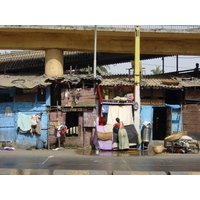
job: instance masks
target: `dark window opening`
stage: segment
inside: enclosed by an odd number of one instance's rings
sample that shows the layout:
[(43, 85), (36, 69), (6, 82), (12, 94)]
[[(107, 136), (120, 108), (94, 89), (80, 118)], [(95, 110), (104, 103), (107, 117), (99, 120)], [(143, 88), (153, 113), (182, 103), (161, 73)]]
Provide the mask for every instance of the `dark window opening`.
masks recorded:
[(67, 112), (66, 115), (66, 125), (68, 130), (66, 136), (69, 137), (74, 136), (78, 136), (79, 134), (79, 112)]
[(11, 97), (9, 93), (4, 93), (6, 94), (0, 94), (0, 102), (13, 102), (13, 97)]
[(165, 103), (170, 104), (181, 104), (183, 100), (183, 92), (180, 90), (166, 90), (165, 93)]
[(43, 88), (38, 88), (37, 95), (37, 101), (40, 101), (45, 102), (46, 98), (46, 90)]
[(54, 106), (61, 105), (61, 84), (52, 84), (51, 87), (51, 106)]

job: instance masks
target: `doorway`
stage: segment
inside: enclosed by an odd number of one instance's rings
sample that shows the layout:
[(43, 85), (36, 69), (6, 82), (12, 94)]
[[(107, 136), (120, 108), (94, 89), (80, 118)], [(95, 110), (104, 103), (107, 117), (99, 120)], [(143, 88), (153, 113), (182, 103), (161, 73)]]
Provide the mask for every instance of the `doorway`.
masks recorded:
[(164, 140), (165, 136), (166, 138), (167, 128), (167, 108), (165, 107), (153, 107), (153, 140)]
[(66, 117), (66, 125), (68, 129), (67, 137), (68, 136), (78, 136), (79, 134), (79, 112), (67, 112)]

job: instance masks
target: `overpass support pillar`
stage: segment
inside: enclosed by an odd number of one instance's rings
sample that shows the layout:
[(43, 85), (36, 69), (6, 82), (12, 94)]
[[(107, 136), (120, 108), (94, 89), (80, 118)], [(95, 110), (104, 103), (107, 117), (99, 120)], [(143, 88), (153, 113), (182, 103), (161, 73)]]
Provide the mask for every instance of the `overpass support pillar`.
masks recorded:
[(45, 74), (48, 76), (62, 76), (64, 72), (63, 69), (63, 51), (59, 49), (47, 49), (45, 52)]

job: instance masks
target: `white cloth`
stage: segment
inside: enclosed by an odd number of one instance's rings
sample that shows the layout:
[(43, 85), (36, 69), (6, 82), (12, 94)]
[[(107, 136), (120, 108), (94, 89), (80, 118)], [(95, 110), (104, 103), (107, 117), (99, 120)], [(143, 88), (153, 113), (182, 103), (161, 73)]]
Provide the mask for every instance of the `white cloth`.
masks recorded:
[(143, 124), (145, 126), (152, 124), (151, 123), (147, 121), (144, 121)]
[(134, 123), (133, 120), (132, 107), (131, 105), (121, 106), (110, 105), (109, 107), (108, 114), (107, 124), (112, 125), (114, 125), (116, 123), (116, 119), (117, 117), (120, 118), (120, 122), (121, 120), (124, 124), (125, 125), (129, 125)]
[(113, 125), (105, 125), (104, 128), (105, 132), (113, 132)]
[(23, 131), (29, 131), (31, 128), (31, 116), (29, 115), (24, 114), (20, 112), (18, 114), (18, 121), (17, 119), (18, 127)]
[(188, 140), (192, 140), (192, 137), (188, 136), (183, 136), (179, 139)]

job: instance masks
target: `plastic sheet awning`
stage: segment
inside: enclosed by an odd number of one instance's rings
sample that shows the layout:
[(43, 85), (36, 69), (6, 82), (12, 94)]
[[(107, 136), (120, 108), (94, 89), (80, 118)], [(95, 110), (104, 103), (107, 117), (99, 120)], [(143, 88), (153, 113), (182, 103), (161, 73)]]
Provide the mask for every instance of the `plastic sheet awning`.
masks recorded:
[(174, 109), (178, 109), (182, 107), (181, 106), (177, 104), (178, 105), (170, 104), (165, 104), (165, 105)]

